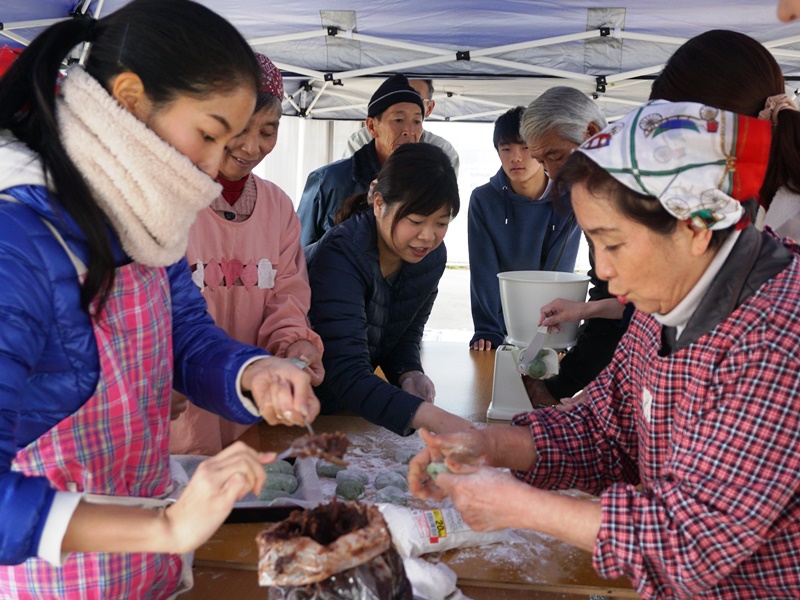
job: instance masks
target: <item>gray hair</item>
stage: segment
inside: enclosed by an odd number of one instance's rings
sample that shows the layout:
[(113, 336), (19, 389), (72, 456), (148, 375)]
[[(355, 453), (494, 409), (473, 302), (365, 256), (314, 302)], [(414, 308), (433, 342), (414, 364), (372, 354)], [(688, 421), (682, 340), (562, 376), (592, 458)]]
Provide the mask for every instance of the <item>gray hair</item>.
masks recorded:
[(282, 112), (282, 99), (271, 93), (263, 91), (260, 91), (257, 96), (256, 104), (254, 110), (254, 114), (263, 110), (266, 111), (275, 111), (280, 115)]
[(607, 125), (607, 121), (595, 102), (584, 93), (574, 87), (558, 86), (547, 90), (528, 105), (523, 114), (520, 126), (520, 136), (527, 143), (533, 143), (553, 130), (562, 138), (577, 144), (583, 143), (588, 125), (593, 121), (601, 130)]
[(432, 99), (435, 91), (432, 79), (426, 79), (414, 77), (410, 77), (408, 81), (421, 81), (425, 83), (427, 87), (428, 91), (428, 96), (424, 99), (430, 100)]

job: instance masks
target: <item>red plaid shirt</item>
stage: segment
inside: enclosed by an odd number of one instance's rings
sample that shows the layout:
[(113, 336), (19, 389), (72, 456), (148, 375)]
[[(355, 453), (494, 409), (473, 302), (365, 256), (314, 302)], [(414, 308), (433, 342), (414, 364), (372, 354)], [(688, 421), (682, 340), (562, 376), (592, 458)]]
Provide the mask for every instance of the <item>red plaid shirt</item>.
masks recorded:
[(513, 425), (529, 426), (540, 458), (530, 472), (516, 472), (518, 478), (542, 488), (578, 488), (601, 496), (602, 522), (593, 553), (594, 567), (602, 577), (628, 576), (641, 596), (664, 598), (800, 598), (800, 309), (800, 266), (796, 257), (790, 266), (764, 284), (723, 322), (688, 346), (668, 356), (659, 356), (661, 325), (653, 318), (637, 311), (609, 366), (587, 389), (588, 401), (565, 413), (545, 408), (516, 417)]

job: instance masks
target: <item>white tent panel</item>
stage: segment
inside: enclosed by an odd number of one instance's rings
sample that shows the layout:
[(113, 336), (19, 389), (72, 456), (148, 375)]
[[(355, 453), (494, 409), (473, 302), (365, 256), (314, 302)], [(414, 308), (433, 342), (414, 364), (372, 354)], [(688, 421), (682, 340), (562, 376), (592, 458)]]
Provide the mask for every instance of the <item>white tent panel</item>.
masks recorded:
[[(650, 81), (680, 42), (712, 28), (734, 29), (749, 34), (772, 48), (793, 88), (800, 71), (800, 24), (780, 24), (775, 16), (776, 0), (672, 0), (638, 0), (621, 7), (594, 0), (533, 1), (509, 0), (411, 0), (401, 3), (378, 0), (311, 0), (280, 4), (258, 0), (199, 0), (233, 22), (258, 51), (265, 53), (284, 70), (288, 93), (293, 97), (284, 104), (285, 114), (325, 119), (363, 119), (370, 94), (389, 73), (399, 72), (435, 80), (438, 119), (492, 121), (504, 108), (527, 103), (550, 86), (566, 83), (596, 96), (608, 117), (619, 116), (648, 96)], [(41, 18), (43, 26), (76, 11), (105, 14), (122, 6), (127, 0), (38, 0), (31, 2), (0, 0), (0, 33), (13, 45), (24, 44), (41, 30), (30, 23)]]

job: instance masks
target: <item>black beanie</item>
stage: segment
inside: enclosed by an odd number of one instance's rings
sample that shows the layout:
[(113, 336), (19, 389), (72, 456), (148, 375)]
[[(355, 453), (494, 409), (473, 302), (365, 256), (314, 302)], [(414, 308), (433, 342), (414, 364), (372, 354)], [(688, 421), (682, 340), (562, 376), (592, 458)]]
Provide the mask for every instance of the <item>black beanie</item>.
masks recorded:
[(425, 108), (422, 99), (415, 89), (411, 87), (406, 77), (401, 74), (396, 74), (384, 81), (372, 96), (368, 105), (368, 117), (374, 117), (382, 113), (392, 105), (403, 102), (410, 102), (418, 105), (424, 116)]

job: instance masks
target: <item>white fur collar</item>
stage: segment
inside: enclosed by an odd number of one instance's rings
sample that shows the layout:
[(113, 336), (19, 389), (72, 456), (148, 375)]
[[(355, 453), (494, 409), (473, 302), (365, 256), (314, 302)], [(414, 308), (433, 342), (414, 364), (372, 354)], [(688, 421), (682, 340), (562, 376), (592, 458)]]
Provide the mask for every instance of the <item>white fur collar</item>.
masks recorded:
[(221, 186), (124, 108), (92, 77), (82, 67), (71, 67), (61, 87), (62, 94), (57, 107), (58, 125), (65, 149), (84, 177), (95, 199), (114, 227), (126, 252), (137, 262), (151, 266), (168, 266), (183, 257), (187, 248), (189, 230), (198, 211), (208, 206), (221, 192)]

